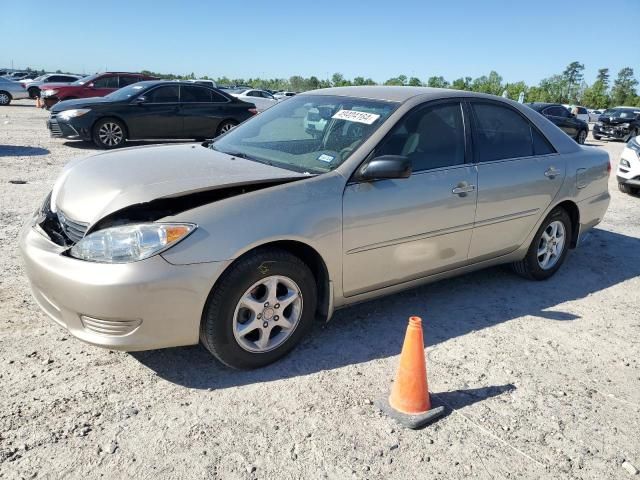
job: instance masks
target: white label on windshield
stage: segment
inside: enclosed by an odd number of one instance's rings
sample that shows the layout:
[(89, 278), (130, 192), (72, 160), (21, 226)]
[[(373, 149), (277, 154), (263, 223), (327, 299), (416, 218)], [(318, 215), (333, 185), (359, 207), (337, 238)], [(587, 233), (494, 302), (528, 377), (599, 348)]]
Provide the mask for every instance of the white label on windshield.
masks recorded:
[(330, 163), (336, 157), (326, 154), (322, 154), (316, 159), (323, 162)]
[(374, 114), (370, 113), (351, 110), (340, 110), (331, 117), (334, 119), (344, 120), (367, 124), (370, 125), (376, 121), (380, 116), (379, 114)]

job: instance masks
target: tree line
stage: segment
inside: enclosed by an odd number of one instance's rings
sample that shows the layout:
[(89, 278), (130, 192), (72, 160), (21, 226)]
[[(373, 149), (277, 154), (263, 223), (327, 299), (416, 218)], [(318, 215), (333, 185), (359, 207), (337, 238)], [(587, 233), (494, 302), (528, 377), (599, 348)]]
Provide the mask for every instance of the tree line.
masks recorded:
[[(418, 77), (401, 75), (387, 79), (382, 85), (415, 86), (424, 86), (440, 88), (448, 88), (500, 95), (506, 94), (508, 98), (517, 100), (521, 92), (525, 94), (525, 102), (547, 102), (577, 105), (600, 109), (622, 105), (640, 107), (640, 97), (637, 92), (638, 82), (631, 67), (623, 67), (612, 82), (609, 68), (600, 68), (593, 84), (589, 85), (583, 80), (584, 64), (574, 61), (569, 64), (562, 73), (553, 75), (540, 81), (538, 85), (527, 85), (524, 81), (512, 82), (504, 82), (502, 77), (496, 71), (474, 78), (467, 76), (449, 81), (442, 76), (431, 76), (424, 81)], [(360, 76), (348, 80), (340, 73), (334, 73), (331, 78), (321, 79), (315, 76), (305, 77), (297, 75), (287, 78), (231, 78), (224, 76), (216, 78), (205, 76), (199, 78), (215, 80), (219, 86), (243, 85), (270, 90), (283, 90), (299, 92), (336, 86), (367, 85), (379, 85), (373, 79)], [(143, 69), (142, 73), (164, 79), (176, 80), (197, 78), (194, 73), (186, 75), (158, 73)]]

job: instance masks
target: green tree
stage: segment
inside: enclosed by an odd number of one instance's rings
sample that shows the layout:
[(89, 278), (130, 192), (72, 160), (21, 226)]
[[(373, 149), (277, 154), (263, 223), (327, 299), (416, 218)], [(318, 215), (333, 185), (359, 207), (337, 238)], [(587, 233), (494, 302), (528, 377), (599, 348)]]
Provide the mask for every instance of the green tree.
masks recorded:
[(521, 92), (525, 93), (525, 99), (527, 96), (528, 88), (524, 81), (520, 81), (518, 82), (505, 84), (504, 88), (507, 92), (508, 98), (512, 100), (517, 101)]
[(496, 95), (501, 95), (504, 89), (502, 83), (502, 78), (496, 71), (491, 71), (488, 77), (484, 76), (479, 77), (473, 80), (471, 84), (471, 90), (482, 93), (486, 93)]
[(598, 70), (597, 80), (590, 87), (586, 88), (580, 102), (588, 107), (600, 109), (608, 107), (610, 101), (608, 93), (609, 83), (609, 68), (603, 68)]
[(629, 67), (626, 67), (620, 70), (614, 83), (611, 92), (611, 101), (613, 106), (622, 105), (629, 105), (637, 103), (637, 95), (636, 88), (638, 84), (638, 80), (634, 78), (634, 73), (633, 69)]
[(574, 61), (567, 66), (562, 75), (565, 81), (566, 95), (565, 93), (564, 99), (569, 102), (574, 103), (578, 103), (578, 98), (579, 88), (583, 80), (584, 65), (576, 61)]
[(462, 77), (453, 81), (451, 85), (453, 89), (462, 90), (471, 90), (472, 77), (466, 77), (462, 78)]
[(415, 77), (410, 77), (408, 81), (408, 85), (411, 86), (418, 87), (423, 85), (421, 80), (419, 78)]
[(450, 85), (448, 81), (443, 78), (445, 77), (439, 76), (430, 76), (427, 81), (427, 85), (428, 87), (439, 88), (448, 88)]

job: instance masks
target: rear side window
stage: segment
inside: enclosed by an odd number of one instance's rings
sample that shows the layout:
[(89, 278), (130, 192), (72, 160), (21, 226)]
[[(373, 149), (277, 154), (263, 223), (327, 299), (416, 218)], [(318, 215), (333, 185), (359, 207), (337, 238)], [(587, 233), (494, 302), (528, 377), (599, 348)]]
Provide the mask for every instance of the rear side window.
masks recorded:
[(109, 76), (103, 77), (98, 79), (94, 81), (94, 88), (112, 88), (116, 89), (120, 87), (118, 87), (118, 76)]
[(531, 127), (534, 155), (545, 155), (555, 153), (554, 149), (547, 139), (534, 127)]
[(179, 96), (178, 89), (179, 91), (178, 85), (174, 86), (164, 86), (154, 89), (145, 95), (150, 103), (177, 103)]
[(412, 161), (412, 168), (414, 172), (464, 164), (465, 155), (465, 139), (464, 126), (461, 105), (456, 103), (423, 108), (410, 113), (394, 127), (381, 146), (376, 149), (376, 155), (401, 155), (406, 156)]
[(472, 107), (475, 119), (474, 138), (474, 148), (479, 162), (483, 162), (531, 156), (534, 154), (531, 127), (530, 123), (519, 114), (509, 108), (493, 104), (473, 103)]
[(119, 79), (119, 84), (121, 88), (138, 82), (140, 79), (139, 77), (131, 76), (120, 76)]
[(211, 90), (205, 88), (194, 86), (181, 86), (181, 102), (186, 103), (209, 103), (212, 101)]

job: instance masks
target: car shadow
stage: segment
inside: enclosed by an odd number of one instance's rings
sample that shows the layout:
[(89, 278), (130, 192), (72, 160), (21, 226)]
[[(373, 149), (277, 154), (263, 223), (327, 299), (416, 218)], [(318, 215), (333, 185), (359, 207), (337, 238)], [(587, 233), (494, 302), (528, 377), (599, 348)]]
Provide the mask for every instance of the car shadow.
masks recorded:
[(506, 268), (496, 267), (442, 281), (356, 305), (337, 311), (329, 323), (317, 324), (313, 332), (287, 357), (265, 368), (251, 371), (232, 370), (219, 363), (201, 346), (195, 346), (131, 353), (133, 357), (165, 380), (195, 389), (217, 389), (306, 375), (397, 355), (401, 348), (408, 317), (415, 314), (423, 317), (426, 344), (431, 346), (524, 316), (537, 317), (537, 321), (563, 322), (580, 320), (579, 316), (562, 310), (561, 305), (587, 296), (640, 275), (640, 239), (604, 230), (596, 229), (577, 250), (571, 251), (563, 266), (551, 280), (534, 282), (520, 278)]
[(36, 156), (49, 154), (51, 152), (49, 150), (44, 148), (38, 147), (25, 146), (7, 145), (0, 145), (0, 157), (25, 156)]
[[(203, 143), (183, 139), (181, 140), (151, 140), (147, 141), (143, 140), (128, 141), (121, 147), (111, 151), (116, 151), (122, 148), (155, 145), (167, 145), (185, 143)], [(101, 151), (108, 151), (98, 147), (93, 143), (89, 141), (77, 140), (69, 140), (64, 142), (65, 146), (78, 149)]]

